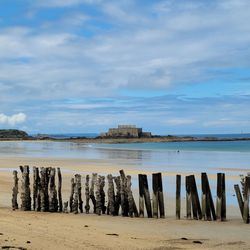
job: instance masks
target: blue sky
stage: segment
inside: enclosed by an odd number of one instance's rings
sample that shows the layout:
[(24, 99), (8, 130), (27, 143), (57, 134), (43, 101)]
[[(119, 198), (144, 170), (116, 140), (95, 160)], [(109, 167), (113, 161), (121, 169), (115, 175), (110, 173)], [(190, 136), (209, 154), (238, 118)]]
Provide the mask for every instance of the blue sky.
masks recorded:
[(0, 0), (0, 128), (16, 128), (25, 130), (31, 133), (57, 133), (100, 132), (119, 124), (136, 124), (156, 134), (232, 133), (250, 132), (250, 0), (220, 0), (216, 1), (186, 0), (151, 1), (147, 0), (123, 0), (117, 1), (97, 0)]

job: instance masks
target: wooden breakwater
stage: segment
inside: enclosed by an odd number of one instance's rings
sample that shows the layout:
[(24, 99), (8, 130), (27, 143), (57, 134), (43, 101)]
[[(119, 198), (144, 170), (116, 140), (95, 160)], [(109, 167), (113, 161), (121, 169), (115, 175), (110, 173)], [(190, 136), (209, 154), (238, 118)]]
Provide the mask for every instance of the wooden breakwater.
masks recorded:
[[(29, 166), (20, 166), (21, 177), (18, 177), (18, 171), (13, 171), (12, 209), (15, 210), (19, 208), (18, 200), (19, 186), (19, 182), (21, 179), (20, 200), (21, 200), (20, 209), (24, 211), (59, 212), (79, 214), (77, 213), (84, 213), (88, 214), (92, 212), (98, 215), (104, 214), (116, 216), (121, 215), (125, 217), (145, 217), (145, 211), (148, 218), (165, 218), (165, 208), (162, 177), (162, 173), (152, 173), (152, 194), (150, 191), (147, 175), (138, 173), (139, 193), (138, 209), (132, 191), (132, 183), (131, 176), (125, 174), (124, 170), (120, 170), (119, 175), (115, 176), (108, 174), (106, 177), (93, 172), (92, 175), (86, 175), (84, 179), (80, 174), (77, 174), (71, 179), (69, 200), (62, 201), (62, 176), (60, 168), (42, 168), (33, 167), (33, 186), (31, 189), (30, 180), (30, 170)], [(191, 175), (185, 177), (186, 204), (186, 212), (185, 217), (188, 219), (203, 220), (212, 221), (210, 220), (226, 221), (226, 204), (225, 173), (217, 173), (217, 181), (216, 200), (214, 202), (210, 187), (208, 178), (206, 173), (201, 173), (201, 199), (199, 199), (198, 191), (195, 176)], [(235, 184), (235, 189), (242, 217), (245, 223), (249, 223), (249, 205), (250, 183), (250, 177), (245, 177), (243, 198), (239, 186)], [(176, 175), (176, 219), (181, 219), (181, 175)], [(85, 191), (83, 196), (83, 190)]]

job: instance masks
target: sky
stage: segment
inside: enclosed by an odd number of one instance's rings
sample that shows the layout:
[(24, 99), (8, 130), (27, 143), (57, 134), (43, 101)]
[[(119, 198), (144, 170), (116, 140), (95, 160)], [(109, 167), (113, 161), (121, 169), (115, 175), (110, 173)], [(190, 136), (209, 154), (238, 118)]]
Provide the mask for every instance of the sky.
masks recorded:
[(30, 133), (63, 133), (104, 132), (110, 127), (115, 127), (119, 124), (134, 124), (156, 134), (245, 133), (250, 131), (250, 0), (244, 0), (118, 0), (0, 0), (0, 128), (15, 128), (24, 130)]

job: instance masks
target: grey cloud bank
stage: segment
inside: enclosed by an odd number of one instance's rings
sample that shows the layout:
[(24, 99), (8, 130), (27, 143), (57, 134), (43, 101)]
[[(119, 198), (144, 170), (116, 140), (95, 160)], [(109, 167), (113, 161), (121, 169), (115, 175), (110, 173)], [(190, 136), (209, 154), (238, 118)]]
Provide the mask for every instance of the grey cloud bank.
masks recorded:
[[(159, 1), (153, 2), (129, 1), (114, 1), (74, 0), (54, 1), (36, 1), (32, 4), (25, 2), (34, 15), (22, 16), (35, 25), (11, 25), (0, 26), (0, 112), (9, 115), (24, 113), (29, 117), (29, 125), (22, 121), (29, 131), (74, 131), (74, 125), (78, 127), (79, 131), (94, 132), (119, 123), (142, 123), (151, 130), (178, 132), (215, 131), (221, 132), (226, 125), (226, 132), (244, 130), (250, 125), (245, 116), (248, 111), (243, 114), (249, 97), (243, 94), (250, 94), (249, 79), (236, 72), (243, 69), (249, 72), (250, 40), (250, 1), (237, 1)], [(184, 92), (178, 91), (175, 98), (171, 93), (183, 87), (196, 90), (193, 86), (205, 84), (210, 81), (223, 82), (224, 86), (218, 89), (218, 95), (213, 98), (191, 99), (186, 93), (186, 99), (183, 98)], [(39, 17), (39, 12), (54, 10), (65, 10), (56, 18), (49, 20)], [(244, 83), (246, 87), (231, 93), (231, 98), (223, 92), (227, 81), (229, 86)], [(209, 89), (204, 89), (201, 96), (210, 96)], [(161, 93), (162, 97), (153, 97), (154, 90)], [(138, 92), (146, 98), (135, 98)], [(10, 122), (1, 122), (2, 125), (10, 125)], [(6, 121), (6, 115), (2, 115), (1, 119)], [(108, 103), (103, 102), (104, 98), (109, 99)], [(129, 95), (123, 94), (124, 90)], [(213, 83), (210, 88), (217, 84)]]

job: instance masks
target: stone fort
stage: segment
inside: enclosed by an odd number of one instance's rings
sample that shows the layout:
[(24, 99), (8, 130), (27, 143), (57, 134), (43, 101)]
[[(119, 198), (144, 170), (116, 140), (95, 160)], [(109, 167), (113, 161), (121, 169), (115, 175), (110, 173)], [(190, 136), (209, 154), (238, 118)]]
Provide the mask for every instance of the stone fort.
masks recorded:
[(102, 133), (101, 132), (100, 137), (113, 138), (148, 138), (152, 136), (151, 133), (152, 132), (143, 132), (142, 128), (138, 128), (134, 125), (118, 125), (118, 128), (110, 128), (107, 133)]

